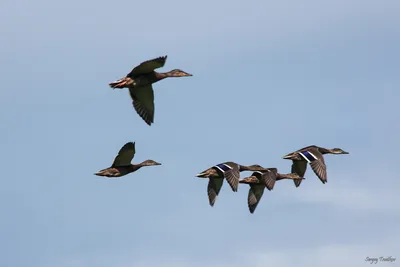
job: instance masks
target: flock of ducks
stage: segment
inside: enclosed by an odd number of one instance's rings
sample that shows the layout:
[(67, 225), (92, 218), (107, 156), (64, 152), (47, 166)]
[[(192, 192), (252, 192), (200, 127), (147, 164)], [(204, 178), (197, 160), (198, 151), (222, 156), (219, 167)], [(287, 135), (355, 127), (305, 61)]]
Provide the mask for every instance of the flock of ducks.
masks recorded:
[[(287, 179), (293, 180), (296, 187), (299, 187), (304, 177), (308, 164), (324, 185), (327, 181), (327, 172), (323, 154), (350, 154), (339, 148), (329, 149), (313, 145), (297, 150), (282, 157), (292, 161), (291, 173), (284, 174), (278, 173), (277, 168), (265, 168), (257, 164), (248, 166), (241, 165), (234, 162), (226, 162), (218, 164), (198, 174), (197, 177), (209, 179), (207, 188), (209, 203), (213, 207), (225, 179), (227, 181), (233, 192), (237, 192), (240, 183), (249, 185), (248, 200), (248, 206), (250, 213), (254, 213), (266, 187), (270, 192), (274, 187), (276, 181)], [(154, 121), (154, 93), (152, 84), (169, 77), (185, 77), (193, 75), (179, 69), (175, 69), (164, 73), (156, 72), (155, 69), (163, 67), (168, 56), (164, 56), (143, 62), (139, 65), (132, 69), (132, 71), (124, 77), (109, 84), (111, 88), (116, 89), (128, 88), (132, 101), (133, 107), (141, 118), (150, 126)], [(128, 142), (121, 148), (110, 167), (99, 171), (94, 175), (115, 178), (123, 176), (136, 171), (142, 167), (160, 165), (162, 164), (152, 160), (146, 160), (138, 164), (131, 164), (135, 154), (135, 142)], [(240, 179), (240, 171), (253, 171), (252, 175), (246, 178)]]

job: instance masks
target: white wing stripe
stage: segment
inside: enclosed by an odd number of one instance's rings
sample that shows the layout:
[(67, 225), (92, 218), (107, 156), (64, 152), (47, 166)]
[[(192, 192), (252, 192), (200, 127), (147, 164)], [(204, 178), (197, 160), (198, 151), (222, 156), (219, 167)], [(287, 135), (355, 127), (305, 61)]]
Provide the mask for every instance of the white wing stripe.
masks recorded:
[(314, 157), (315, 160), (319, 160), (318, 159), (313, 153), (309, 152), (308, 153), (313, 157)]
[(229, 168), (230, 169), (232, 169), (232, 167), (226, 164), (222, 164), (225, 166)]
[[(301, 152), (298, 153), (309, 163), (312, 162)], [(314, 154), (313, 156), (315, 157)]]
[(225, 171), (221, 168), (218, 166), (214, 166), (221, 171), (223, 173), (225, 173)]

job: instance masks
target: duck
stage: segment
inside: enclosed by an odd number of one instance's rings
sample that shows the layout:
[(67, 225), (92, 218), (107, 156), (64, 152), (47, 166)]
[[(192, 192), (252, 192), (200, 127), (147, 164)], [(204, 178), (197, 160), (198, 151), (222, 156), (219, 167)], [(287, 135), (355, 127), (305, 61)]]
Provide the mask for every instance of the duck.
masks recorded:
[(273, 190), (276, 181), (285, 179), (300, 180), (305, 179), (297, 174), (293, 173), (283, 174), (278, 173), (277, 168), (267, 168), (266, 171), (261, 172), (259, 171), (254, 172), (251, 176), (242, 179), (238, 182), (242, 184), (247, 184), (250, 186), (248, 194), (248, 207), (251, 214), (253, 214), (257, 206), (260, 201), (266, 187), (269, 191)]
[(154, 93), (152, 84), (169, 77), (181, 77), (194, 76), (179, 69), (174, 69), (168, 72), (163, 73), (154, 71), (155, 69), (163, 67), (167, 59), (167, 55), (149, 60), (143, 62), (134, 68), (124, 77), (110, 83), (109, 86), (114, 89), (119, 89), (128, 88), (132, 100), (133, 106), (139, 116), (150, 126), (154, 121)]
[(262, 166), (256, 164), (250, 166), (246, 166), (233, 162), (225, 162), (216, 165), (196, 175), (196, 177), (203, 178), (209, 178), (209, 181), (207, 189), (210, 207), (211, 206), (213, 207), (217, 197), (223, 184), (224, 177), (226, 179), (231, 188), (233, 192), (237, 192), (239, 183), (240, 176), (240, 172), (245, 171), (250, 171), (265, 170)]
[(285, 179), (296, 180), (303, 180), (304, 178), (300, 176), (296, 173), (289, 173), (285, 174), (279, 173), (277, 168), (265, 168), (265, 169), (261, 171), (257, 171), (253, 172), (252, 176), (256, 177), (260, 182), (260, 183), (264, 184), (267, 189), (271, 191), (274, 187), (275, 186), (275, 182), (281, 180)]
[[(334, 148), (330, 149), (321, 147), (315, 145), (311, 145), (298, 150), (283, 156), (283, 160), (284, 159), (292, 160), (292, 165), (291, 169), (292, 173), (296, 173), (303, 178), (307, 168), (307, 163), (309, 163), (312, 169), (317, 176), (323, 184), (327, 183), (327, 171), (326, 166), (323, 155), (326, 154), (348, 154), (350, 153), (338, 148)], [(293, 180), (296, 187), (300, 186), (302, 180)]]
[(110, 178), (117, 178), (128, 174), (136, 171), (143, 167), (147, 166), (151, 166), (162, 165), (154, 160), (146, 160), (141, 163), (137, 164), (130, 164), (135, 154), (135, 142), (128, 142), (120, 149), (111, 166), (111, 167), (101, 170), (93, 175), (104, 176)]

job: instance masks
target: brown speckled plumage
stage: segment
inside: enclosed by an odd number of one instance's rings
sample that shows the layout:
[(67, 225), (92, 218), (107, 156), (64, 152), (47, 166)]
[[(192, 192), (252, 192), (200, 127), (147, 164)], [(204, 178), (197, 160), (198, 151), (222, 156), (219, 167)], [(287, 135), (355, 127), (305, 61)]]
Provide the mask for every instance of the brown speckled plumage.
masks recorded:
[(264, 188), (267, 187), (268, 191), (274, 189), (275, 181), (286, 179), (300, 180), (305, 179), (296, 174), (291, 173), (287, 174), (282, 174), (278, 173), (276, 168), (267, 168), (266, 170), (261, 172), (259, 171), (254, 172), (251, 176), (245, 178), (239, 181), (239, 183), (247, 184), (250, 186), (248, 194), (248, 206), (250, 213), (254, 213), (255, 210), (258, 204), (259, 203), (264, 192)]
[(259, 165), (255, 165), (247, 166), (241, 165), (234, 162), (223, 162), (225, 163), (218, 164), (196, 175), (197, 177), (204, 178), (209, 178), (209, 181), (207, 189), (208, 196), (210, 205), (213, 206), (223, 184), (223, 179), (225, 178), (230, 186), (233, 192), (237, 192), (240, 176), (240, 172), (245, 171), (249, 171), (264, 170), (264, 168)]
[[(288, 154), (282, 158), (292, 160), (292, 172), (297, 174), (303, 178), (307, 168), (307, 163), (309, 163), (314, 172), (318, 177), (323, 184), (327, 183), (327, 175), (326, 166), (323, 155), (326, 154), (349, 154), (349, 153), (338, 148), (329, 149), (312, 145), (298, 150)], [(294, 180), (295, 185), (296, 187), (300, 186), (301, 180)]]
[(118, 154), (115, 158), (113, 163), (111, 167), (101, 170), (94, 174), (98, 176), (103, 176), (107, 177), (112, 178), (120, 177), (136, 171), (142, 167), (147, 166), (161, 165), (161, 163), (156, 162), (152, 160), (146, 160), (139, 164), (130, 164), (135, 154), (135, 143), (131, 142), (128, 142), (121, 148)]
[(167, 55), (143, 62), (134, 68), (132, 70), (127, 76), (116, 81), (109, 83), (110, 87), (116, 89), (129, 88), (129, 92), (133, 102), (133, 107), (141, 118), (150, 126), (154, 121), (154, 94), (152, 84), (169, 77), (179, 77), (192, 76), (192, 75), (181, 70), (175, 69), (165, 73), (160, 73), (153, 70), (164, 66), (167, 58)]

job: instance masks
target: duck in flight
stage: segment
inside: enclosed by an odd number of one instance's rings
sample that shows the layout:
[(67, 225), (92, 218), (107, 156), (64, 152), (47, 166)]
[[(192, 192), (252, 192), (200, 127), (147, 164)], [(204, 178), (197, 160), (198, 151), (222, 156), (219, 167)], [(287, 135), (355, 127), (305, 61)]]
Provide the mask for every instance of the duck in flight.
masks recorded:
[[(339, 148), (328, 149), (313, 145), (298, 150), (294, 152), (287, 154), (282, 158), (292, 160), (292, 165), (291, 169), (292, 173), (296, 173), (303, 178), (307, 168), (307, 163), (309, 163), (315, 174), (316, 174), (323, 184), (327, 183), (327, 173), (326, 166), (323, 155), (326, 154), (349, 154), (349, 153)], [(301, 180), (294, 180), (295, 185), (296, 187), (300, 186)]]
[(141, 163), (137, 164), (132, 164), (131, 162), (135, 154), (135, 142), (128, 142), (121, 148), (118, 154), (115, 158), (113, 163), (111, 167), (101, 170), (94, 174), (98, 176), (103, 176), (107, 177), (112, 178), (120, 177), (136, 171), (142, 167), (147, 166), (151, 166), (160, 165), (162, 164), (152, 160), (146, 160)]
[(222, 187), (224, 178), (226, 179), (231, 188), (233, 192), (237, 192), (239, 183), (240, 176), (240, 172), (245, 171), (262, 171), (266, 169), (259, 165), (255, 165), (247, 166), (241, 165), (234, 162), (223, 162), (225, 163), (218, 164), (196, 175), (197, 177), (202, 178), (209, 178), (209, 181), (207, 189), (209, 201), (209, 205), (213, 206), (218, 195)]
[(248, 194), (248, 206), (250, 213), (254, 213), (257, 206), (260, 201), (266, 187), (270, 192), (274, 187), (276, 181), (286, 179), (291, 179), (295, 181), (305, 179), (296, 174), (292, 173), (286, 174), (279, 174), (276, 168), (267, 168), (266, 171), (261, 171), (263, 172), (258, 171), (254, 172), (251, 176), (244, 178), (238, 182), (242, 184), (247, 184), (250, 186)]
[(152, 84), (169, 77), (181, 77), (192, 76), (192, 74), (187, 73), (179, 69), (175, 69), (168, 72), (162, 73), (154, 71), (155, 69), (163, 67), (168, 56), (163, 56), (143, 62), (139, 65), (133, 68), (131, 72), (124, 77), (108, 84), (114, 89), (119, 89), (128, 88), (133, 102), (133, 107), (141, 118), (150, 126), (154, 121), (154, 94)]

